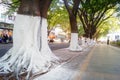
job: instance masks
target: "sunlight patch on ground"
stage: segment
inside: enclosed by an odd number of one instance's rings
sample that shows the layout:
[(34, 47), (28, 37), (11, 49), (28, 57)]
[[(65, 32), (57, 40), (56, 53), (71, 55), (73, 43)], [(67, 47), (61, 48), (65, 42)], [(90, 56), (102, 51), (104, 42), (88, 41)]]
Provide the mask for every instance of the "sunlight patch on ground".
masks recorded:
[(33, 80), (70, 80), (71, 79), (73, 74), (75, 71), (65, 68), (60, 65), (60, 66), (57, 67), (46, 74), (39, 77)]

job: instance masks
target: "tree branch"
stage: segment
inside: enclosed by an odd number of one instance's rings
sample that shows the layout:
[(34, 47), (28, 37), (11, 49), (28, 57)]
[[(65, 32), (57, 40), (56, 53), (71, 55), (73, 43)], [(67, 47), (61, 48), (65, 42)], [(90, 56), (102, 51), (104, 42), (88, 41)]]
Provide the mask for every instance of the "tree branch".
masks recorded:
[(71, 10), (68, 4), (68, 1), (67, 0), (63, 0), (66, 8), (69, 14), (71, 14)]
[(78, 13), (79, 19), (80, 19), (83, 25), (84, 31), (87, 32), (87, 27), (85, 22), (83, 21), (85, 21), (82, 17), (82, 13), (81, 15), (79, 11)]
[(80, 0), (73, 0), (74, 3), (72, 11), (74, 14), (75, 15), (77, 15), (78, 9), (80, 2)]

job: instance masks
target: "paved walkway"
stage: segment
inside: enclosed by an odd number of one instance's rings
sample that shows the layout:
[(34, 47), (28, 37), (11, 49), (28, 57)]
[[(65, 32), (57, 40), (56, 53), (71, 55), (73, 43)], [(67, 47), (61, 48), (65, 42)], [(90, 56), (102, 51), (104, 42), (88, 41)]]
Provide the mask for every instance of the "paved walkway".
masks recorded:
[(100, 44), (102, 45), (96, 45), (94, 48), (90, 47), (81, 52), (74, 52), (70, 51), (66, 48), (61, 49), (57, 50), (53, 50), (53, 53), (61, 59), (64, 60), (70, 59), (68, 61), (60, 65), (54, 69), (53, 69), (47, 73), (33, 80), (120, 80), (120, 48), (113, 47), (108, 45)]
[(53, 50), (53, 53), (61, 59), (64, 60), (69, 60), (67, 62), (63, 63), (57, 67), (53, 69), (44, 75), (42, 75), (39, 77), (33, 80), (72, 80), (74, 76), (74, 74), (77, 70), (78, 72), (79, 66), (81, 66), (84, 60), (88, 54), (92, 47), (90, 47), (85, 49), (83, 50), (85, 51), (79, 52), (78, 51), (76, 52), (70, 51), (66, 48), (61, 49), (57, 50)]
[[(58, 48), (59, 47), (60, 47), (62, 46), (58, 46), (59, 45), (57, 43), (56, 45), (50, 45), (53, 49), (53, 51), (52, 49), (53, 53), (61, 59), (63, 60), (67, 60), (67, 62), (65, 62), (60, 65), (54, 69), (53, 69), (49, 72), (46, 74), (42, 76), (44, 77), (40, 76), (41, 79), (37, 79), (40, 80), (69, 80), (68, 77), (69, 79), (71, 74), (72, 76), (74, 71), (75, 72), (79, 67), (78, 67), (82, 62), (85, 58), (88, 53), (88, 50), (89, 52), (90, 48), (83, 49), (85, 50), (82, 52), (74, 52), (70, 51), (66, 48), (59, 49), (57, 50), (53, 48), (56, 46), (57, 45)], [(0, 45), (1, 50), (0, 48), (1, 51), (2, 49), (6, 51), (7, 48), (7, 50), (13, 45), (9, 45), (5, 44), (7, 45)], [(64, 77), (66, 79), (60, 79)], [(47, 78), (46, 76), (47, 74)]]
[(83, 65), (79, 68), (79, 71), (77, 71), (73, 80), (120, 80), (120, 49), (118, 48), (106, 45), (98, 45), (100, 46), (96, 46), (89, 54), (85, 60)]
[(113, 46), (103, 45), (99, 45), (95, 46), (92, 50), (90, 50), (91, 48), (88, 49), (88, 50), (81, 52), (69, 52), (67, 49), (54, 51), (55, 52), (60, 52), (56, 54), (64, 54), (64, 56), (58, 55), (61, 56), (61, 58), (65, 59), (66, 56), (66, 59), (70, 57), (70, 55), (74, 57), (70, 59), (71, 60), (63, 64), (52, 70), (46, 74), (41, 76), (40, 77), (35, 79), (36, 80), (120, 80), (120, 50), (119, 48), (111, 47)]

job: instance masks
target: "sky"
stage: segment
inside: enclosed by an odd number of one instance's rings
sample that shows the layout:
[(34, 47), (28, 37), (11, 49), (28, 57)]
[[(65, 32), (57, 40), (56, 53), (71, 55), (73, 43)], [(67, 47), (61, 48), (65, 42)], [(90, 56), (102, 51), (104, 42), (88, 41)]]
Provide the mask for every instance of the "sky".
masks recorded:
[(6, 7), (1, 4), (0, 7), (0, 13), (3, 13), (7, 11)]

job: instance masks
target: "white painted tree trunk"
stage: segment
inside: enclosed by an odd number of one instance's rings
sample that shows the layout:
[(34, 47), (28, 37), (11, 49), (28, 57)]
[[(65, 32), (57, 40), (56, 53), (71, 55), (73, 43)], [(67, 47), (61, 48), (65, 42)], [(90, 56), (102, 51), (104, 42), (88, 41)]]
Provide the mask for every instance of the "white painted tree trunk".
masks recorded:
[(88, 47), (86, 38), (82, 37), (82, 45), (80, 45), (84, 48)]
[(13, 47), (1, 58), (0, 59), (0, 74), (3, 74), (14, 73), (17, 79), (17, 80), (19, 79), (18, 75), (19, 75), (26, 72), (27, 74), (26, 80), (27, 79), (29, 79), (30, 75), (33, 74), (41, 74), (47, 72), (53, 65), (53, 63), (58, 63), (58, 61), (59, 59), (53, 54), (48, 45), (47, 40), (47, 20), (44, 18), (31, 16), (21, 15), (18, 14), (15, 21), (13, 33)]
[[(41, 32), (42, 31), (42, 34), (41, 34), (42, 36), (41, 36), (41, 46), (40, 46), (40, 50), (42, 55), (46, 58), (47, 60), (54, 61), (59, 58), (57, 57), (52, 52), (51, 49), (49, 48), (49, 46), (48, 46), (48, 39), (47, 39), (47, 26), (49, 26), (47, 25), (47, 20), (46, 19), (42, 19), (42, 28), (41, 29), (39, 29), (39, 32)], [(40, 40), (40, 39), (38, 40), (40, 42), (39, 40)], [(40, 31), (40, 30), (42, 30)], [(40, 37), (39, 37), (40, 38)], [(55, 59), (55, 60), (54, 60)]]
[(94, 46), (95, 44), (95, 40), (91, 39), (89, 41), (89, 46)]
[(71, 39), (70, 43), (69, 50), (74, 51), (82, 51), (82, 49), (78, 42), (78, 33), (71, 33)]

